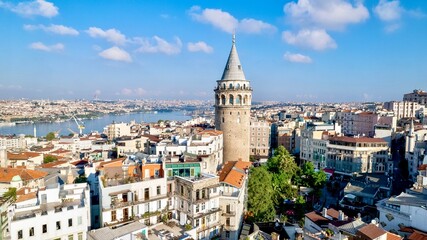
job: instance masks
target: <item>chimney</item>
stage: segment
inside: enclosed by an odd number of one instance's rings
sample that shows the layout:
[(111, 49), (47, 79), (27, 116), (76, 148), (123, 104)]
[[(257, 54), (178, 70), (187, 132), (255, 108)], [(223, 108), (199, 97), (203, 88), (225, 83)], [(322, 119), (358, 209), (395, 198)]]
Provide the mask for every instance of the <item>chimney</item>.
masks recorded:
[(328, 216), (327, 213), (327, 208), (323, 208), (322, 211), (322, 215), (323, 217), (327, 217)]
[(28, 193), (28, 188), (25, 188), (24, 192), (26, 196)]
[(338, 219), (340, 221), (344, 221), (345, 219), (345, 214), (341, 211), (343, 210), (339, 210), (339, 214)]
[(358, 212), (357, 217), (356, 219), (361, 220), (361, 213), (359, 213)]

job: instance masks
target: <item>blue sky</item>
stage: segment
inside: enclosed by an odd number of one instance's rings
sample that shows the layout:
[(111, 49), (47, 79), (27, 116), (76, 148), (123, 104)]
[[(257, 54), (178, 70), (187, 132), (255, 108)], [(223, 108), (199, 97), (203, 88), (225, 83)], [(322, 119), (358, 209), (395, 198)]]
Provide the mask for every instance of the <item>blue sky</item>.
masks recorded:
[(252, 1), (235, 0), (201, 1), (122, 0), (60, 1), (16, 1), (0, 0), (0, 99), (28, 98), (33, 99), (93, 99), (96, 94), (101, 99), (212, 99), (215, 83), (221, 76), (231, 45), (231, 35), (235, 30), (238, 51), (246, 77), (252, 82), (254, 100), (333, 102), (402, 100), (403, 94), (416, 89), (427, 89), (427, 0), (388, 1), (384, 0), (304, 0), (282, 1), (274, 0)]

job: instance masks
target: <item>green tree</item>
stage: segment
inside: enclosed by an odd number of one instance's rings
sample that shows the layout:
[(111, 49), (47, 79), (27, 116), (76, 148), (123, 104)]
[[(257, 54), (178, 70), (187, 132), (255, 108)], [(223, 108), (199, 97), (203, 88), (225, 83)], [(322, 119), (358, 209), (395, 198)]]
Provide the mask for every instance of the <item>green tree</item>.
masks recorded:
[(86, 183), (87, 181), (87, 177), (83, 174), (79, 175), (74, 181), (74, 183)]
[(7, 199), (12, 198), (13, 201), (16, 201), (17, 195), (16, 190), (17, 192), (17, 189), (13, 187), (12, 187), (8, 189), (8, 191), (3, 194), (3, 197)]
[(268, 221), (273, 220), (275, 214), (274, 201), (273, 203), (274, 192), (272, 184), (272, 176), (265, 167), (261, 166), (262, 167), (256, 167), (251, 169), (250, 172), (248, 186), (248, 209), (254, 216), (254, 221)]
[(49, 132), (46, 136), (46, 140), (49, 141), (53, 141), (51, 140), (55, 139), (55, 133), (53, 132)]
[(57, 161), (57, 157), (51, 155), (48, 155), (44, 156), (43, 162), (46, 164), (47, 163), (48, 163), (52, 162)]
[(298, 167), (295, 162), (294, 158), (283, 146), (279, 146), (275, 151), (273, 157), (270, 158), (267, 162), (267, 167), (270, 172), (277, 173), (284, 173), (289, 181), (294, 176), (298, 168)]

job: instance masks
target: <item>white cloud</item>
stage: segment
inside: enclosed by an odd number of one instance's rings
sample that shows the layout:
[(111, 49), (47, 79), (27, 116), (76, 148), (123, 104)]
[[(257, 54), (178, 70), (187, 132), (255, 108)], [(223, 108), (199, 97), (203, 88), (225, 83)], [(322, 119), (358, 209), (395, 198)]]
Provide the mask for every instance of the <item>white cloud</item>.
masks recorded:
[(142, 96), (146, 95), (147, 91), (145, 89), (141, 88), (132, 89), (130, 88), (123, 88), (117, 95), (134, 96)]
[(142, 46), (136, 50), (139, 52), (148, 53), (163, 53), (169, 55), (177, 54), (181, 52), (182, 43), (180, 39), (177, 37), (175, 37), (175, 43), (169, 42), (157, 36), (155, 36), (151, 39), (155, 41), (154, 42), (149, 39), (145, 38), (135, 38), (134, 41)]
[(291, 62), (300, 63), (312, 63), (312, 59), (308, 56), (303, 55), (298, 53), (292, 53), (286, 52), (284, 55), (284, 59)]
[(132, 94), (132, 90), (128, 88), (124, 88), (121, 90), (121, 94), (124, 95), (131, 95)]
[(213, 48), (204, 42), (202, 41), (198, 41), (200, 42), (193, 43), (189, 42), (187, 46), (188, 50), (191, 52), (197, 52), (199, 51), (207, 53), (211, 53), (213, 52)]
[(378, 4), (374, 9), (374, 11), (379, 18), (383, 21), (395, 21), (400, 19), (403, 12), (403, 8), (400, 5), (400, 1), (398, 0), (389, 1), (385, 0), (380, 0)]
[(113, 29), (104, 30), (100, 28), (94, 27), (90, 27), (86, 32), (88, 33), (90, 37), (95, 38), (102, 38), (108, 41), (118, 45), (124, 45), (126, 42), (127, 41), (126, 36), (119, 31), (113, 28)]
[(188, 11), (194, 20), (204, 23), (210, 24), (215, 27), (223, 31), (230, 33), (237, 31), (245, 33), (261, 33), (265, 31), (276, 31), (276, 29), (273, 25), (263, 22), (263, 21), (250, 18), (246, 18), (241, 20), (240, 21), (233, 16), (229, 13), (221, 10), (222, 9), (211, 9), (207, 8), (203, 10), (198, 6), (194, 6)]
[(76, 29), (62, 25), (58, 25), (52, 24), (50, 26), (40, 25), (24, 25), (24, 29), (28, 31), (41, 30), (52, 33), (62, 35), (71, 35), (75, 36), (80, 34), (79, 33)]
[(348, 25), (362, 22), (369, 18), (369, 13), (367, 9), (363, 4), (363, 1), (354, 1), (354, 4), (347, 0), (297, 0), (297, 2), (290, 2), (284, 5), (284, 11), (290, 23), (299, 25), (306, 28), (307, 26), (327, 29), (330, 30), (343, 30)]
[(390, 33), (394, 32), (400, 28), (401, 26), (401, 24), (397, 23), (393, 23), (386, 25), (384, 28), (385, 32)]
[(124, 50), (116, 46), (114, 46), (99, 53), (99, 57), (100, 56), (106, 59), (117, 61), (132, 62), (132, 59), (130, 55)]
[(43, 0), (36, 0), (34, 1), (21, 2), (16, 5), (15, 5), (8, 3), (1, 3), (0, 1), (0, 7), (3, 7), (12, 11), (24, 17), (41, 16), (50, 18), (55, 16), (58, 15), (58, 7), (56, 7), (53, 3)]
[(324, 29), (319, 29), (311, 30), (307, 29), (303, 29), (295, 34), (289, 31), (284, 31), (282, 34), (282, 39), (289, 44), (301, 47), (317, 50), (333, 49), (337, 48), (337, 44)]
[(61, 51), (65, 48), (63, 44), (62, 43), (58, 43), (53, 45), (46, 45), (41, 42), (35, 42), (33, 43), (32, 43), (28, 46), (32, 49), (39, 50), (49, 52), (57, 52)]

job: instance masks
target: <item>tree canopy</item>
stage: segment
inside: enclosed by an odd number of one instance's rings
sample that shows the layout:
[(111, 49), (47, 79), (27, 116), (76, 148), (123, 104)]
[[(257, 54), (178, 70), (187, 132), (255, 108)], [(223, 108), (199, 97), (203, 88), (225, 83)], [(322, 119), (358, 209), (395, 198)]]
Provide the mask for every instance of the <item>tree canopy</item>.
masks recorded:
[(57, 157), (50, 155), (46, 155), (43, 160), (43, 161), (45, 164), (48, 163), (52, 162), (57, 161)]
[(272, 181), (272, 176), (265, 167), (257, 167), (250, 170), (250, 176), (248, 184), (248, 210), (253, 213), (254, 217), (256, 221), (268, 221), (274, 219), (275, 213), (273, 198), (274, 191), (271, 183)]
[(49, 132), (46, 136), (46, 140), (49, 141), (53, 141), (51, 140), (55, 139), (55, 133), (53, 132)]
[(12, 198), (13, 201), (16, 201), (17, 195), (17, 189), (13, 187), (12, 187), (8, 189), (8, 191), (3, 194), (3, 197), (7, 199), (10, 198)]

